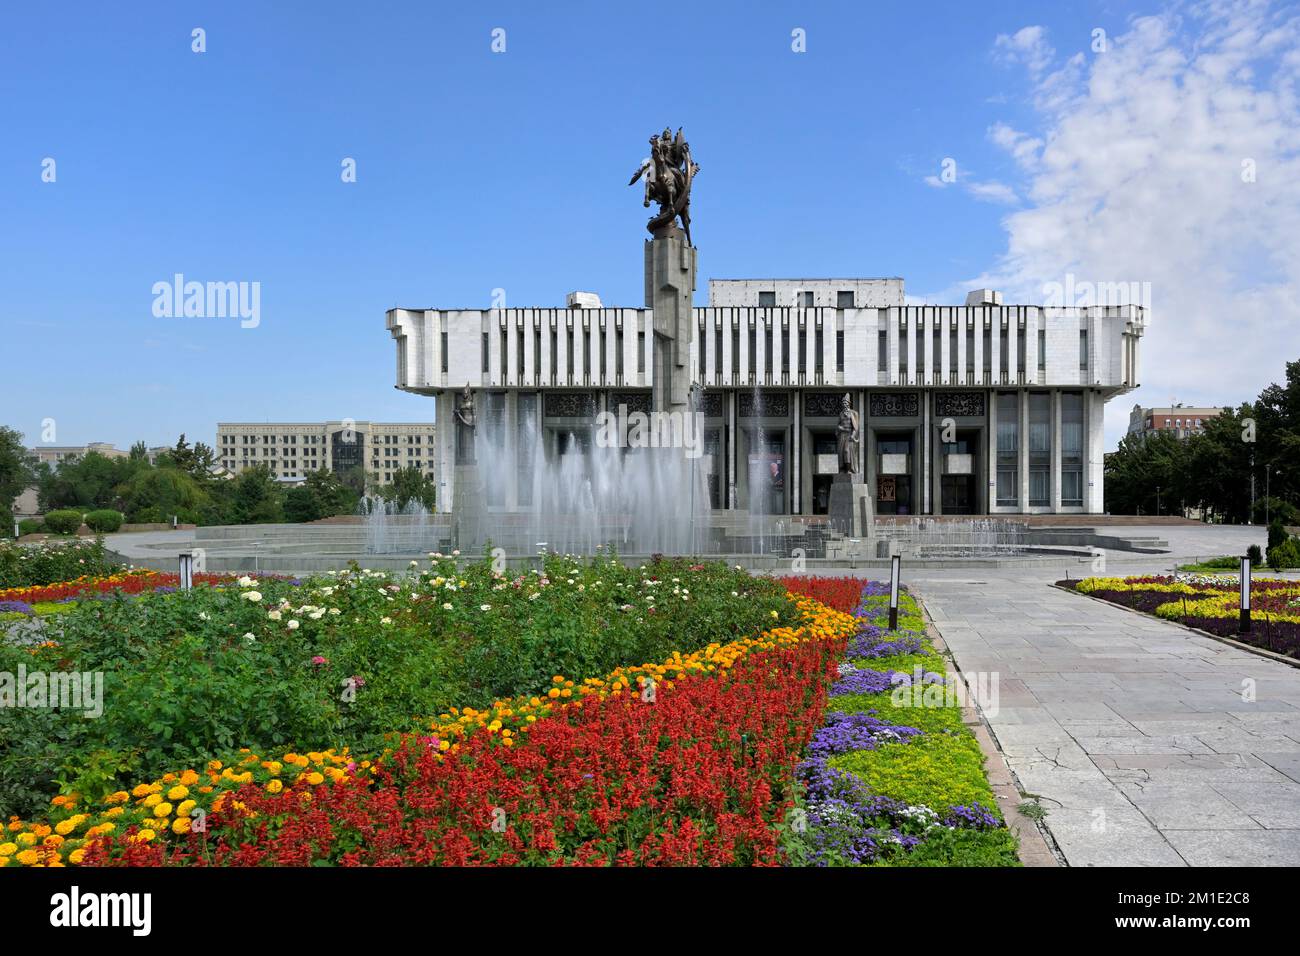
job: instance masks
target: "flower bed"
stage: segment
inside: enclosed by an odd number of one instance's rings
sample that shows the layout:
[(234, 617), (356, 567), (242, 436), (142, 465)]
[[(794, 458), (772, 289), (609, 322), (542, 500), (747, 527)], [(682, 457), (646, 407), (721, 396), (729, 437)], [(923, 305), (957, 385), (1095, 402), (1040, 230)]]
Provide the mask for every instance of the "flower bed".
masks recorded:
[[(53, 603), (72, 599), (115, 593), (138, 594), (163, 588), (178, 588), (179, 574), (145, 569), (134, 569), (109, 575), (85, 575), (68, 581), (0, 590), (0, 602), (18, 601), (31, 605), (39, 603)], [(194, 583), (218, 583), (235, 579), (235, 575), (196, 573)]]
[(918, 605), (910, 595), (900, 594), (899, 630), (887, 631), (887, 585), (875, 582), (867, 584), (855, 614), (858, 624), (831, 691), (825, 722), (813, 738), (799, 772), (805, 786), (802, 826), (793, 828), (784, 847), (790, 861), (821, 866), (856, 865), (1018, 865), (1015, 839), (1005, 827), (983, 769), (983, 753), (962, 720), (961, 709), (950, 694), (926, 692), (947, 688), (944, 663), (927, 639)]
[(671, 654), (660, 663), (623, 667), (576, 684), (556, 676), (548, 693), (460, 714), (437, 734), (407, 734), (376, 761), (359, 761), (342, 752), (289, 753), (275, 760), (244, 752), (231, 767), (216, 761), (111, 795), (106, 806), (85, 810), (75, 798), (57, 798), (51, 820), (34, 824), (12, 820), (0, 860), (11, 865), (206, 863), (215, 864), (509, 864), (522, 863), (741, 864), (778, 862), (778, 826), (792, 802), (793, 767), (825, 704), (832, 664), (856, 625), (852, 618), (796, 597), (789, 624), (777, 624), (758, 635)]
[(1174, 576), (1139, 576), (1123, 578), (1089, 578), (1078, 581), (1059, 581), (1059, 585), (1129, 608), (1292, 657), (1300, 657), (1300, 581), (1251, 577), (1252, 630), (1239, 634), (1239, 610), (1240, 584), (1238, 575), (1178, 575)]
[(33, 546), (13, 543), (0, 543), (0, 590), (5, 590), (64, 581), (80, 576), (101, 577), (123, 571), (123, 565), (110, 558), (101, 538), (90, 540), (48, 542)]
[(844, 613), (851, 613), (858, 607), (865, 582), (863, 578), (851, 577), (791, 575), (777, 579), (792, 593), (801, 594), (811, 598), (826, 606)]

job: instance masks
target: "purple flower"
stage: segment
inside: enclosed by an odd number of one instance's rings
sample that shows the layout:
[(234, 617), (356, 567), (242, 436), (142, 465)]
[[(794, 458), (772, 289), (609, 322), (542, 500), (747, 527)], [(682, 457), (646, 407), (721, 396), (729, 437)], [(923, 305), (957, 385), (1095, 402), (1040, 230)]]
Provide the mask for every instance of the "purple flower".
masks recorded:
[(891, 725), (882, 720), (873, 713), (847, 713), (832, 711), (826, 714), (826, 722), (814, 735), (808, 749), (812, 756), (826, 756), (857, 750), (875, 750), (881, 743), (904, 742), (923, 732), (915, 728)]
[(889, 690), (896, 681), (896, 672), (865, 669), (854, 669), (842, 674), (841, 678), (831, 687), (830, 696), (836, 697), (854, 694), (871, 694)]
[(25, 602), (18, 600), (6, 600), (0, 602), (0, 613), (19, 613), (29, 617), (34, 616), (34, 612), (31, 606)]

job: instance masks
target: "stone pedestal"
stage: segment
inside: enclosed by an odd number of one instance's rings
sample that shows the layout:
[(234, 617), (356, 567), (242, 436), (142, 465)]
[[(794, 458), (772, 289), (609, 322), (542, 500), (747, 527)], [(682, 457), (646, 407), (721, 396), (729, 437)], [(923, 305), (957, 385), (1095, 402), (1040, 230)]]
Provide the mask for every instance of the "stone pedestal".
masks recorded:
[(840, 472), (832, 481), (828, 503), (828, 516), (832, 529), (840, 533), (868, 541), (874, 536), (874, 516), (871, 498), (866, 483), (853, 480), (856, 476)]
[(459, 463), (454, 467), (454, 486), (452, 516), (452, 534), (455, 547), (468, 554), (477, 554), (482, 551), (485, 541), (485, 520), (484, 491), (479, 468), (476, 462), (463, 464)]
[(690, 353), (697, 260), (696, 249), (689, 245), (680, 231), (674, 228), (645, 243), (645, 306), (652, 310), (654, 342), (653, 358), (652, 409), (658, 411), (687, 411), (691, 380)]

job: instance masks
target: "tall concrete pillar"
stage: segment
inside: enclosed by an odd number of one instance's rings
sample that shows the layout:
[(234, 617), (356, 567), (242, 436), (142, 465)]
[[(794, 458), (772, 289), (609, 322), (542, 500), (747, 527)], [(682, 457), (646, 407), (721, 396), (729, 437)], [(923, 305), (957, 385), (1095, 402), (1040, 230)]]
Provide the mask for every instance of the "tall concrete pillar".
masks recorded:
[(652, 408), (658, 411), (687, 411), (691, 380), (690, 349), (693, 315), (693, 299), (697, 270), (697, 253), (680, 234), (645, 241), (645, 305), (653, 312), (653, 334), (664, 346), (663, 350), (656, 347), (652, 393)]

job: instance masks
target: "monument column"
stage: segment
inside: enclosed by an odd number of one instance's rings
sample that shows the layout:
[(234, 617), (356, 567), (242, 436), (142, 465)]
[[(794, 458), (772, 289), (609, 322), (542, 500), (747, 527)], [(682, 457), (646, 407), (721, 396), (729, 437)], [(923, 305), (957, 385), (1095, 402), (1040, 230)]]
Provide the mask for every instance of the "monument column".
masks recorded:
[(688, 393), (691, 382), (689, 366), (697, 256), (696, 251), (672, 225), (663, 234), (645, 242), (645, 304), (653, 313), (653, 335), (662, 341), (664, 355), (656, 346), (651, 408), (657, 411), (686, 411), (688, 404)]

